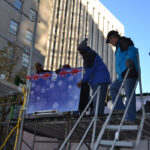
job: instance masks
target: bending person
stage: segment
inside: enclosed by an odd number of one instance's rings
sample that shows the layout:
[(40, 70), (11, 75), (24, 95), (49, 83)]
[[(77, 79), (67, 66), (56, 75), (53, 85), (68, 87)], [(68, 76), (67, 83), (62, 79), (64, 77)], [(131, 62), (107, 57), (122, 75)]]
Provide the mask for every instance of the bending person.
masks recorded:
[[(110, 80), (110, 75), (108, 70), (106, 66), (103, 62), (100, 56), (93, 50), (88, 46), (87, 45), (87, 39), (86, 39), (78, 45), (78, 50), (82, 57), (83, 57), (84, 63), (84, 68), (85, 72), (82, 80), (79, 82), (77, 84), (78, 87), (82, 87), (81, 86), (84, 82), (88, 82), (90, 85), (93, 91), (93, 94), (100, 85), (101, 87), (99, 93), (100, 91), (100, 93), (98, 109), (98, 115), (100, 115), (104, 114), (104, 110), (105, 102), (104, 102), (106, 97), (108, 86), (109, 85), (111, 81)], [(97, 96), (96, 96), (93, 101), (93, 109), (91, 113), (91, 115), (95, 115), (96, 103)]]

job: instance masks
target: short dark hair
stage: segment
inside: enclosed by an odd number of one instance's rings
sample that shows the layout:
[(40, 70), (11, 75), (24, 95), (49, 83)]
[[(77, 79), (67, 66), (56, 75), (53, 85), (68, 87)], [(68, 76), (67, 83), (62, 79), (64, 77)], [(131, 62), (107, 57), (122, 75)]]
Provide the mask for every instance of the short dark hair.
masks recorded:
[(41, 63), (37, 62), (33, 65), (36, 67), (41, 67), (42, 69), (42, 67)]
[(109, 43), (109, 39), (111, 36), (120, 37), (119, 33), (118, 32), (118, 31), (113, 30), (111, 31), (107, 34), (107, 38), (106, 43)]

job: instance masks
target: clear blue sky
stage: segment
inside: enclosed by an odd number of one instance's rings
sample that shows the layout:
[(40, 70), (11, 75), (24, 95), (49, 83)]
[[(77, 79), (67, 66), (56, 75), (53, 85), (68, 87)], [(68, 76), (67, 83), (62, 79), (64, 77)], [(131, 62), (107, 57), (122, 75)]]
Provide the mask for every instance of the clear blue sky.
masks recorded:
[[(99, 1), (124, 25), (125, 31), (125, 36), (130, 37), (134, 41), (135, 47), (137, 47), (139, 50), (140, 60), (141, 66), (142, 82), (143, 92), (149, 92), (150, 94), (150, 54), (149, 56), (150, 48), (150, 0), (101, 0)], [(139, 88), (137, 87), (136, 93), (139, 93)]]

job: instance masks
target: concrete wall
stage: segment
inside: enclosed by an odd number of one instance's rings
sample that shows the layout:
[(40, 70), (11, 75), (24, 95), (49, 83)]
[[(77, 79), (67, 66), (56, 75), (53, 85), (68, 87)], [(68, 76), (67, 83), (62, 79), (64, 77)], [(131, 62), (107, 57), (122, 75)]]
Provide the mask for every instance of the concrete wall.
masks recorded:
[[(34, 143), (34, 149), (32, 150), (58, 150), (60, 145), (60, 143), (57, 139), (42, 137), (36, 136), (35, 139), (35, 141), (42, 141), (40, 142), (38, 142)], [(34, 137), (33, 135), (29, 133), (24, 131), (23, 136), (23, 140), (25, 140), (25, 141), (29, 146), (33, 148), (33, 143)], [(147, 138), (147, 140), (141, 140), (140, 144), (139, 145), (139, 150), (150, 150), (150, 142)], [(30, 149), (23, 141), (22, 144), (21, 150), (30, 150)], [(75, 149), (77, 146), (77, 144), (73, 143), (71, 143), (70, 148), (69, 150), (75, 150)], [(80, 149), (83, 150), (89, 150), (85, 144), (84, 143)], [(108, 150), (108, 148), (106, 147), (102, 147), (102, 146), (97, 150)], [(133, 150), (130, 148), (122, 148), (119, 150)], [(47, 141), (52, 141), (50, 142), (46, 142)], [(41, 142), (43, 141), (45, 141), (45, 142)]]

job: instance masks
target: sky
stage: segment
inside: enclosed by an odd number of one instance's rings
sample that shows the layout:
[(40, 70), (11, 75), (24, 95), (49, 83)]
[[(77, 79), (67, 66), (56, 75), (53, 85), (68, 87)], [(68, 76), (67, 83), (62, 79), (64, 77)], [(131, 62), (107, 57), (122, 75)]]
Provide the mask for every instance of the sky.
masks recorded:
[[(118, 19), (124, 26), (125, 35), (126, 37), (130, 37), (133, 41), (135, 45), (139, 50), (140, 61), (141, 67), (142, 87), (142, 91), (145, 93), (150, 93), (150, 54), (149, 56), (150, 50), (150, 0), (100, 0), (101, 3)], [(139, 86), (138, 84), (136, 91), (136, 93), (139, 93)]]

